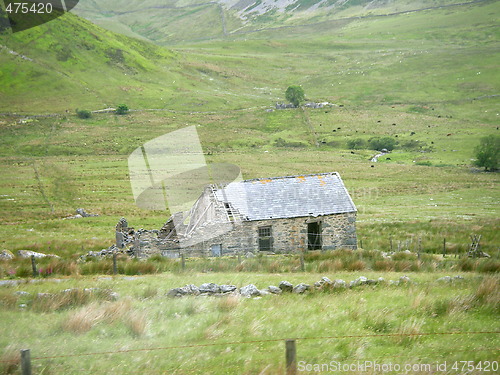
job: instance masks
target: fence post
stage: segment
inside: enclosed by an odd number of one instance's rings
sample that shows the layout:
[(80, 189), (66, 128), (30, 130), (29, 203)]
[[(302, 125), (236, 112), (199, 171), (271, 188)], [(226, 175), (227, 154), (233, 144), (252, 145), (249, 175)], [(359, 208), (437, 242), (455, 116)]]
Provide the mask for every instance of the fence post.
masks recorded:
[(113, 252), (113, 273), (115, 276), (118, 272), (117, 265), (117, 256), (116, 252)]
[(239, 251), (237, 254), (238, 262), (238, 264), (241, 264), (241, 254)]
[(418, 250), (417, 255), (419, 260), (420, 260), (421, 254), (421, 237), (419, 237), (418, 240)]
[(305, 272), (304, 254), (304, 253), (302, 250), (300, 253), (300, 261), (301, 271), (304, 272)]
[(38, 272), (36, 264), (36, 260), (34, 255), (31, 255), (31, 261), (33, 277), (37, 277), (38, 276)]
[(32, 375), (31, 366), (30, 349), (22, 349), (21, 352), (21, 374), (24, 375)]
[(446, 256), (446, 238), (444, 238), (443, 241), (443, 258), (447, 257)]
[(286, 340), (286, 375), (296, 375), (297, 371), (296, 350), (296, 345), (295, 340)]
[(182, 270), (185, 270), (185, 257), (184, 253), (181, 253), (181, 262)]

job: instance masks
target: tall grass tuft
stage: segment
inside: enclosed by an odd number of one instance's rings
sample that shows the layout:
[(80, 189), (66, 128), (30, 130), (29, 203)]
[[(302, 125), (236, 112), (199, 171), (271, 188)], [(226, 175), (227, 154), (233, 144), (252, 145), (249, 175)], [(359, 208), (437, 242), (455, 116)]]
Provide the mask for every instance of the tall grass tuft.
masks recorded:
[(478, 264), (477, 269), (478, 272), (487, 273), (499, 273), (500, 271), (500, 261), (494, 259), (491, 259), (487, 260), (483, 260)]
[(411, 318), (411, 319), (403, 321), (397, 330), (398, 336), (395, 336), (395, 339), (398, 344), (406, 346), (409, 346), (415, 342), (419, 338), (418, 334), (421, 333), (421, 329), (425, 321), (415, 318)]
[(94, 301), (110, 301), (114, 299), (112, 291), (104, 289), (91, 290), (81, 289), (72, 289), (53, 294), (49, 293), (40, 293), (34, 297), (31, 303), (31, 310), (38, 312), (50, 312), (84, 305)]
[(485, 277), (482, 282), (474, 293), (474, 297), (478, 303), (484, 306), (491, 308), (496, 311), (500, 311), (500, 283), (498, 278), (494, 277)]
[(222, 312), (229, 312), (234, 310), (238, 307), (240, 303), (240, 299), (238, 296), (234, 295), (229, 295), (231, 296), (224, 297), (218, 300), (217, 305), (217, 310), (218, 310)]
[(146, 312), (142, 312), (134, 311), (129, 313), (124, 322), (134, 337), (141, 337), (145, 334), (147, 327), (148, 322)]
[(5, 348), (0, 358), (0, 375), (8, 375), (15, 374), (19, 373), (20, 364), (21, 362), (20, 353), (18, 349), (13, 345), (9, 345), (5, 347)]
[(2, 290), (0, 293), (0, 308), (5, 309), (12, 309), (17, 307), (18, 298), (14, 295), (13, 295), (11, 291), (7, 290), (7, 291)]
[(121, 320), (127, 325), (133, 334), (139, 336), (143, 334), (147, 323), (145, 317), (132, 311), (132, 303), (128, 298), (124, 300), (102, 304), (95, 302), (70, 313), (62, 325), (63, 330), (77, 334), (82, 334), (89, 331), (96, 325), (100, 323), (106, 323), (110, 324)]

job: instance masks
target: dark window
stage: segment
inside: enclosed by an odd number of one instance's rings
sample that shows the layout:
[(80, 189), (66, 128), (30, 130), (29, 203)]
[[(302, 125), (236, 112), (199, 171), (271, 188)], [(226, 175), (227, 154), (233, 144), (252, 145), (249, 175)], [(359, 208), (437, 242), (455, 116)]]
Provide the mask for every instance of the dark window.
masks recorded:
[(308, 223), (307, 226), (308, 250), (321, 250), (322, 248), (322, 233), (321, 222), (311, 222), (313, 223)]
[(266, 226), (264, 227), (260, 227), (258, 228), (259, 246), (259, 250), (262, 251), (272, 251), (272, 244), (273, 240), (272, 235), (272, 227), (270, 226)]

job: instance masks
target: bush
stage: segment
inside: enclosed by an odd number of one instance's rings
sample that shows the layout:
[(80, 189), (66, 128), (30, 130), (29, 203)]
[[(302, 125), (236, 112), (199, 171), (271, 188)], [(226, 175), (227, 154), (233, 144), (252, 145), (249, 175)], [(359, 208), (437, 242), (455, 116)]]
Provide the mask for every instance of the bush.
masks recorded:
[(396, 147), (397, 143), (396, 139), (395, 139), (391, 137), (375, 137), (369, 139), (368, 142), (370, 149), (381, 151), (382, 149), (386, 149), (389, 151), (391, 151)]
[(129, 109), (129, 107), (125, 104), (119, 104), (115, 112), (116, 114), (120, 115), (124, 115), (128, 113)]
[(77, 116), (82, 119), (86, 119), (91, 118), (92, 114), (91, 111), (87, 110), (81, 110), (77, 109), (76, 112)]
[(348, 148), (353, 150), (356, 149), (362, 149), (366, 148), (366, 142), (364, 139), (360, 138), (355, 138), (357, 139), (354, 139), (347, 141), (347, 146)]

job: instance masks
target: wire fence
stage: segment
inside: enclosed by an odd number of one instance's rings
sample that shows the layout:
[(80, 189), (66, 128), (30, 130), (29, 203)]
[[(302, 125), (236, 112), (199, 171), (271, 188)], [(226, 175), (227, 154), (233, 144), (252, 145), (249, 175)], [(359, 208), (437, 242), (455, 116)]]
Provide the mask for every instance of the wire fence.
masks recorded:
[[(29, 349), (21, 349), (21, 360), (22, 374), (31, 374), (31, 361), (37, 361), (68, 358), (97, 356), (144, 352), (175, 350), (179, 350), (191, 348), (202, 348), (222, 346), (231, 346), (283, 342), (286, 343), (286, 374), (297, 374), (297, 361), (295, 345), (296, 342), (318, 340), (331, 340), (371, 338), (418, 337), (441, 336), (489, 335), (499, 335), (500, 331), (473, 331), (467, 332), (455, 331), (449, 332), (410, 333), (347, 335), (318, 336), (287, 338), (273, 338), (243, 341), (228, 341), (197, 344), (176, 345), (170, 346), (147, 348), (128, 349), (109, 351), (53, 355), (31, 357)], [(474, 349), (452, 348), (446, 348), (455, 353), (461, 351), (470, 353), (473, 352), (500, 352), (500, 348), (494, 347), (483, 347)], [(402, 355), (374, 357), (369, 360), (363, 359), (364, 362), (399, 358), (414, 358), (414, 354), (400, 354)], [(0, 364), (17, 363), (19, 359), (11, 360), (0, 360)], [(419, 356), (419, 359), (432, 358), (428, 356)], [(499, 361), (494, 361), (497, 367)]]

